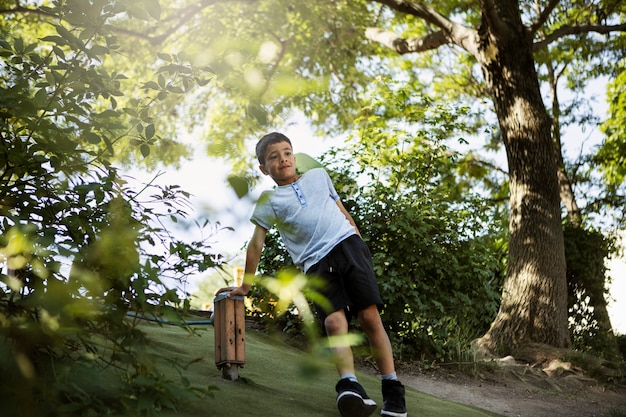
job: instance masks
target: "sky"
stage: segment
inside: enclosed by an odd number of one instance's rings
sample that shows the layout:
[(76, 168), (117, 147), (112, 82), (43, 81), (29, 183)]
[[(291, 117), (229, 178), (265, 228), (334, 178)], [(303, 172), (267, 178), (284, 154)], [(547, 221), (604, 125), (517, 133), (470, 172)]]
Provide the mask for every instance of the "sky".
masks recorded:
[[(184, 162), (179, 170), (169, 169), (156, 179), (159, 184), (177, 184), (192, 194), (191, 201), (193, 208), (192, 217), (196, 215), (205, 217), (214, 222), (219, 221), (222, 226), (232, 227), (236, 231), (222, 230), (216, 234), (214, 248), (220, 254), (240, 255), (230, 267), (243, 266), (243, 247), (252, 234), (254, 228), (249, 219), (254, 207), (254, 200), (263, 190), (271, 188), (275, 183), (267, 177), (251, 191), (249, 198), (239, 199), (227, 183), (226, 179), (230, 172), (230, 165), (208, 157), (203, 150), (198, 150), (191, 161)], [(607, 307), (615, 333), (626, 334), (626, 258), (611, 259), (607, 265), (612, 281)], [(320, 156), (332, 143), (317, 138), (305, 123), (295, 123), (283, 131), (291, 140), (296, 153), (305, 153), (313, 157)], [(184, 291), (193, 293), (198, 284), (207, 274), (190, 277)], [(132, 175), (139, 178), (152, 178), (153, 174), (142, 174), (134, 171)], [(190, 237), (197, 239), (192, 230), (183, 233)], [(622, 236), (626, 244), (626, 232)]]

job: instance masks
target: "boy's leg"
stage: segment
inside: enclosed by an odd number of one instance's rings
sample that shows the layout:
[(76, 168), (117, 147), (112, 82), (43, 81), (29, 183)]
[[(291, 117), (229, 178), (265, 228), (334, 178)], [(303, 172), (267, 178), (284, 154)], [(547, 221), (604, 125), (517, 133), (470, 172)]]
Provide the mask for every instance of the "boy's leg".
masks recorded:
[(383, 325), (378, 309), (376, 305), (372, 305), (358, 312), (358, 317), (359, 323), (368, 338), (373, 357), (375, 358), (379, 371), (383, 375), (389, 375), (395, 372), (394, 362), (391, 344), (387, 333)]
[(343, 417), (366, 417), (371, 415), (376, 409), (376, 403), (370, 399), (363, 388), (358, 382), (355, 375), (353, 356), (351, 347), (347, 342), (341, 340), (341, 336), (346, 336), (348, 333), (348, 322), (345, 314), (341, 309), (328, 315), (324, 320), (324, 326), (329, 337), (337, 337), (332, 343), (332, 348), (335, 358), (335, 364), (340, 375), (340, 379), (336, 386), (337, 396), (337, 406), (340, 412)]
[(348, 322), (345, 313), (341, 310), (332, 313), (325, 317), (324, 324), (327, 335), (333, 340), (332, 349), (334, 356), (335, 365), (340, 376), (343, 376), (347, 374), (354, 375), (354, 363), (352, 350), (349, 344), (345, 343), (341, 343), (341, 337), (348, 335)]
[(382, 383), (383, 405), (381, 415), (387, 417), (406, 417), (407, 415), (405, 400), (405, 390), (403, 385), (397, 379), (393, 357), (393, 353), (388, 335), (383, 325), (378, 309), (376, 305), (372, 305), (358, 312), (358, 316), (359, 322), (369, 341), (372, 352), (382, 376)]

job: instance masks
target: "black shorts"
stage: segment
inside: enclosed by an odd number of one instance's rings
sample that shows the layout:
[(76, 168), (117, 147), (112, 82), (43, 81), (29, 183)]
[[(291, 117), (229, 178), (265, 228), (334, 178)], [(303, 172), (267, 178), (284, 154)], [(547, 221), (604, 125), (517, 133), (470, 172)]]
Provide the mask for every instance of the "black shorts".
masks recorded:
[(319, 291), (330, 305), (326, 309), (316, 303), (317, 314), (322, 323), (328, 314), (343, 309), (346, 313), (347, 319), (351, 319), (352, 314), (372, 305), (377, 305), (379, 311), (383, 305), (375, 275), (370, 251), (359, 235), (352, 235), (342, 241), (332, 249), (330, 253), (323, 258), (306, 272), (307, 275), (316, 276), (323, 280), (324, 287)]

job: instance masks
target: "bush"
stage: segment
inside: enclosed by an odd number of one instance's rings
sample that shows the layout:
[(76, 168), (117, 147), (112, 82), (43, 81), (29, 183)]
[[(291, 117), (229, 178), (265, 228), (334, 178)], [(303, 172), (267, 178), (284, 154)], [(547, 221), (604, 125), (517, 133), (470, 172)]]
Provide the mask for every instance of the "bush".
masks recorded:
[[(0, 402), (6, 415), (144, 415), (175, 406), (178, 399), (195, 391), (183, 383), (170, 382), (154, 369), (156, 358), (145, 352), (147, 341), (127, 312), (178, 320), (187, 306), (167, 279), (179, 280), (222, 262), (203, 242), (186, 243), (173, 238), (164, 225), (185, 218), (188, 194), (176, 186), (159, 187), (142, 184), (139, 193), (122, 178), (112, 163), (122, 143), (147, 157), (158, 138), (151, 109), (159, 97), (175, 94), (180, 78), (169, 83), (167, 92), (154, 82), (145, 84), (141, 99), (127, 99), (122, 85), (128, 79), (115, 68), (109, 72), (102, 62), (119, 46), (107, 25), (125, 11), (106, 2), (85, 2), (84, 7), (74, 8), (63, 2), (54, 2), (25, 17), (17, 8), (0, 27), (0, 167), (0, 261), (5, 265), (0, 276)], [(165, 74), (175, 78), (171, 71), (162, 71), (157, 78), (165, 85)]]
[(613, 245), (613, 241), (596, 230), (588, 230), (568, 224), (564, 228), (564, 239), (567, 268), (569, 327), (573, 342), (573, 348), (582, 352), (591, 352), (599, 356), (611, 358), (618, 354), (616, 341), (613, 335), (610, 320), (606, 306), (606, 297), (608, 293), (607, 270), (604, 260), (610, 255)]

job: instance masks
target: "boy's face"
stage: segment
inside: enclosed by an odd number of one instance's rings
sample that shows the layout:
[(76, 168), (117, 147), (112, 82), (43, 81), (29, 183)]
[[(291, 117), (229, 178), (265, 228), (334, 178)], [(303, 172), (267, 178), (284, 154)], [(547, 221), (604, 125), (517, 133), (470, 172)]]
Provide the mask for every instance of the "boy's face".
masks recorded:
[(292, 148), (288, 142), (278, 142), (267, 146), (264, 157), (265, 163), (259, 166), (260, 170), (266, 175), (268, 175), (279, 185), (287, 185), (297, 181), (296, 166), (296, 161), (293, 153)]

